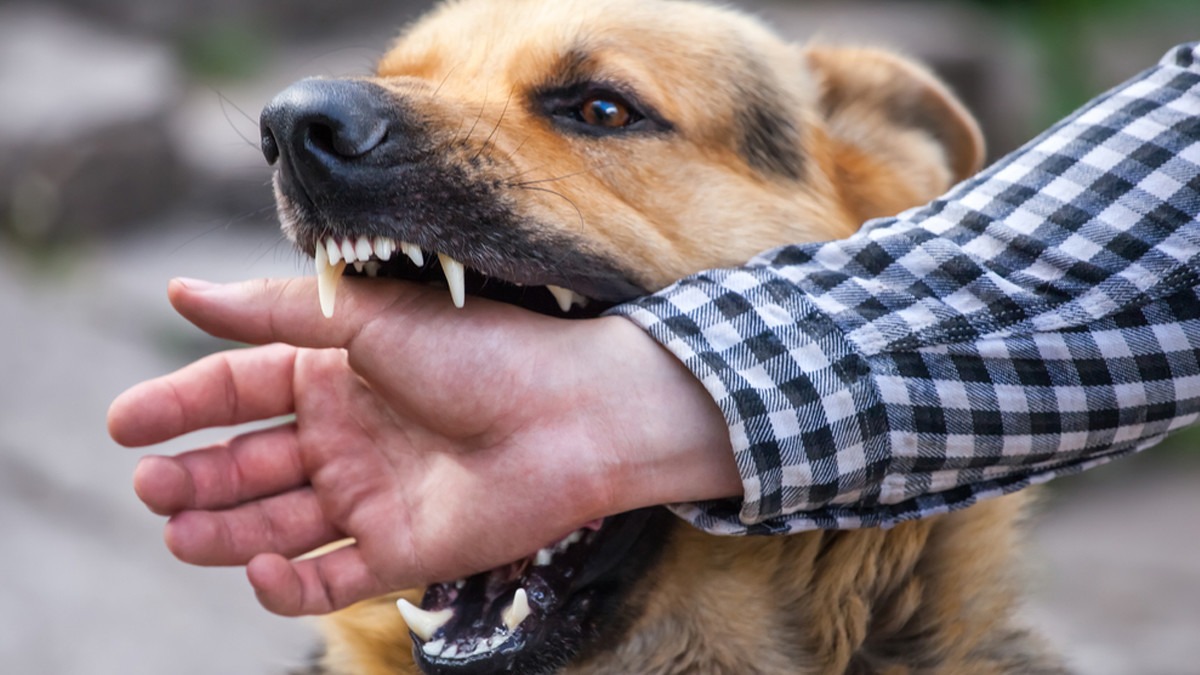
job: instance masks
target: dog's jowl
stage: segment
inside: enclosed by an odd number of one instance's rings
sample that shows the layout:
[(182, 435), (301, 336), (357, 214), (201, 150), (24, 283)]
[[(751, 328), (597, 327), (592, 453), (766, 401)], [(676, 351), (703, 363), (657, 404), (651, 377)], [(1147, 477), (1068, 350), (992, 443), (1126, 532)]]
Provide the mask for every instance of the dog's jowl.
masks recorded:
[[(479, 295), (560, 316), (584, 319), (699, 270), (739, 264), (774, 245), (846, 237), (868, 218), (892, 214), (935, 197), (979, 167), (983, 150), (978, 128), (959, 102), (921, 66), (880, 50), (786, 43), (752, 20), (729, 10), (673, 0), (461, 0), (447, 4), (407, 29), (370, 78), (303, 80), (281, 93), (263, 112), (263, 149), (272, 165), (283, 231), (318, 264), (323, 311), (335, 316), (339, 280), (343, 274), (400, 278), (447, 286), (447, 301), (460, 305)], [(886, 530), (820, 532), (777, 538), (719, 538), (694, 530), (661, 508), (608, 517), (501, 569), (357, 605), (326, 619), (326, 646), (310, 672), (340, 675), (519, 673), (523, 674), (965, 674), (1062, 672), (1033, 637), (1012, 625), (1009, 565), (1021, 495)]]

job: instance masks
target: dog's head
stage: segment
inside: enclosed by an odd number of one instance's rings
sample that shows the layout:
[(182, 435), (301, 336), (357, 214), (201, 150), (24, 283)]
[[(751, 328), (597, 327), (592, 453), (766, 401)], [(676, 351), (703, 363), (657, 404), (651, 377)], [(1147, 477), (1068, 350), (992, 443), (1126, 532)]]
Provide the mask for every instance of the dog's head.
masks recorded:
[[(263, 151), (274, 166), (279, 210), (286, 234), (318, 262), (323, 308), (331, 315), (337, 278), (346, 272), (445, 283), (457, 305), (473, 294), (583, 319), (702, 269), (738, 264), (775, 245), (848, 236), (866, 219), (893, 213), (930, 199), (977, 168), (983, 155), (979, 131), (962, 106), (924, 69), (880, 50), (789, 45), (737, 12), (674, 0), (461, 0), (446, 4), (406, 31), (370, 78), (305, 80), (284, 91), (262, 114)], [(563, 663), (605, 629), (605, 621), (638, 569), (651, 561), (662, 517), (652, 510), (596, 523), (512, 566), (460, 582), (431, 586), (420, 613), (407, 610), (418, 639), (417, 658), (426, 672), (536, 672)]]

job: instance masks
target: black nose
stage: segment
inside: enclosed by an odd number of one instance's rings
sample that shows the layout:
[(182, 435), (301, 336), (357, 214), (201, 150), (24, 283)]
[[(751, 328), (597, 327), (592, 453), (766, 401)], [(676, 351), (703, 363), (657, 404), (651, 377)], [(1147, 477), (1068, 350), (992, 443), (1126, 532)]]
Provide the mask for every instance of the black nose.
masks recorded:
[(323, 183), (341, 178), (340, 174), (357, 163), (364, 163), (387, 144), (392, 120), (395, 116), (390, 106), (386, 92), (376, 85), (364, 81), (308, 79), (299, 82), (284, 90), (263, 110), (260, 121), (262, 151), (269, 164), (274, 165), (282, 159), (282, 169), (293, 174), (307, 188), (312, 189)]

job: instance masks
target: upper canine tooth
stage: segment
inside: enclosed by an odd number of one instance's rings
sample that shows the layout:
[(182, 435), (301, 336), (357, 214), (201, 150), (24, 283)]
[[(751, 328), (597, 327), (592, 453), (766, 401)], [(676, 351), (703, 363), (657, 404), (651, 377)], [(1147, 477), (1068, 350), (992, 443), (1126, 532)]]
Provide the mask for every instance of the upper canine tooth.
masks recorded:
[(503, 612), (502, 617), (505, 626), (510, 632), (514, 630), (530, 615), (531, 611), (526, 592), (523, 588), (519, 588), (514, 596), (512, 604)]
[(462, 263), (448, 256), (439, 253), (438, 257), (448, 284), (454, 305), (461, 309), (465, 303), (465, 274), (464, 267)]
[(547, 285), (547, 288), (555, 298), (561, 310), (565, 313), (569, 312), (575, 303), (584, 308), (588, 302), (586, 298), (568, 289), (552, 285)]
[(341, 246), (342, 250), (342, 255), (345, 261), (349, 263), (354, 263), (357, 259), (355, 247), (352, 239), (348, 237), (349, 238), (344, 239)]
[(366, 262), (373, 256), (373, 248), (370, 239), (367, 237), (360, 237), (357, 241), (355, 249), (357, 260), (361, 262)]
[(428, 642), (436, 632), (453, 617), (453, 609), (449, 608), (436, 612), (427, 611), (415, 606), (406, 599), (402, 598), (397, 601), (397, 606), (403, 618), (410, 630), (422, 640)]
[(330, 264), (337, 264), (343, 258), (340, 246), (333, 237), (329, 237), (325, 243), (326, 253)]
[(322, 313), (327, 318), (332, 318), (334, 311), (338, 284), (346, 266), (345, 261), (340, 261), (331, 266), (326, 248), (318, 245), (314, 252), (318, 287), (319, 301)]
[(384, 237), (377, 237), (374, 241), (374, 253), (376, 257), (385, 262), (390, 259), (394, 249), (394, 244), (392, 240)]
[(415, 265), (419, 267), (423, 267), (425, 262), (423, 253), (420, 247), (414, 244), (401, 241), (400, 246), (401, 251), (410, 258)]

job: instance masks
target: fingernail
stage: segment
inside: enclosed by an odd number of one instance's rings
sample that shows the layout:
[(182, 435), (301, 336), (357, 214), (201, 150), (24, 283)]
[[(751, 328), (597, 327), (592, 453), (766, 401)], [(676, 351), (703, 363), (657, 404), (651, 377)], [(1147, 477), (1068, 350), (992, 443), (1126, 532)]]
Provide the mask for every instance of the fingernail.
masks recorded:
[(208, 291), (218, 287), (218, 284), (202, 280), (190, 278), (177, 278), (174, 280), (189, 290), (200, 292)]

